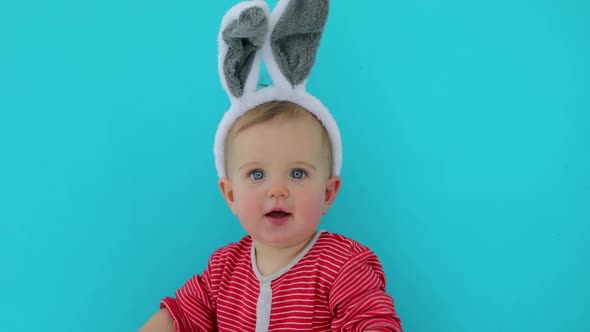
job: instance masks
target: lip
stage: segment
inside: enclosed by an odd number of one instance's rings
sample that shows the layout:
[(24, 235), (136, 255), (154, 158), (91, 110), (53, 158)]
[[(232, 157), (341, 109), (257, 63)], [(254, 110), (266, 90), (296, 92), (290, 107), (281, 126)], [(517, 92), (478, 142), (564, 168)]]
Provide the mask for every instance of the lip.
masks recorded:
[(274, 212), (282, 212), (290, 214), (290, 212), (289, 212), (284, 209), (279, 207), (274, 207), (276, 208), (273, 208), (267, 212), (266, 213), (266, 214)]
[[(292, 216), (293, 215), (289, 212), (281, 208), (274, 208), (267, 212), (264, 217), (267, 222), (273, 225), (278, 226), (285, 224)], [(272, 217), (267, 214), (274, 212), (278, 212), (276, 211), (285, 213), (286, 215), (282, 217)]]

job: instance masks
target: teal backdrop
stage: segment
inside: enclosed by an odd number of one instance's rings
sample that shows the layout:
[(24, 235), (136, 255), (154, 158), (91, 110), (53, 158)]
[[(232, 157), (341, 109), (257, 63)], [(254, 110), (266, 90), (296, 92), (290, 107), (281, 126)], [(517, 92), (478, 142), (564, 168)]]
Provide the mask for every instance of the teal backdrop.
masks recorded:
[[(406, 332), (589, 331), (590, 319), (590, 2), (578, 0), (414, 1), (339, 1), (332, 1), (331, 14), (308, 89), (323, 100), (340, 124), (344, 144), (343, 189), (320, 227), (355, 238), (378, 253), (387, 275), (389, 288)], [(236, 2), (231, 0), (201, 1), (43, 1), (3, 1), (0, 5), (0, 287), (0, 331), (136, 331), (158, 308), (160, 298), (170, 295), (195, 273), (200, 273), (213, 250), (245, 235), (219, 194), (212, 153), (214, 131), (229, 102), (217, 78), (217, 37), (222, 15)]]

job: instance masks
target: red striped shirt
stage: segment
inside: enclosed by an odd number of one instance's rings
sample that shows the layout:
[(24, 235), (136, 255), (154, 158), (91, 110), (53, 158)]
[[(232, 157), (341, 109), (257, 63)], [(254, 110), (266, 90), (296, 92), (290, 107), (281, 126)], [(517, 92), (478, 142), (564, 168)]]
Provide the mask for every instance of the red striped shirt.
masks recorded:
[[(366, 247), (347, 237), (323, 231), (309, 251), (293, 267), (271, 281), (272, 300), (268, 331), (357, 331), (372, 330), (401, 332), (401, 322), (394, 309), (393, 299), (385, 291), (385, 276), (376, 255)], [(176, 299), (168, 297), (161, 301), (161, 308), (166, 308), (173, 319), (176, 330), (180, 332), (207, 331), (256, 331), (257, 305), (261, 284), (253, 268), (251, 251), (252, 241), (248, 235), (238, 242), (219, 249), (213, 253), (204, 272), (193, 277), (176, 292)]]

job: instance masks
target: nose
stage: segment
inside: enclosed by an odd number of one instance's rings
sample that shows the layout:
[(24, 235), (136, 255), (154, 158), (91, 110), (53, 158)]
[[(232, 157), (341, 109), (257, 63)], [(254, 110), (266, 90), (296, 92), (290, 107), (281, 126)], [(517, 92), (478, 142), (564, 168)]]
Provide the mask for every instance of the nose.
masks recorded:
[(288, 197), (289, 193), (287, 188), (282, 181), (273, 181), (270, 185), (267, 191), (267, 198), (280, 198), (278, 197), (284, 198)]

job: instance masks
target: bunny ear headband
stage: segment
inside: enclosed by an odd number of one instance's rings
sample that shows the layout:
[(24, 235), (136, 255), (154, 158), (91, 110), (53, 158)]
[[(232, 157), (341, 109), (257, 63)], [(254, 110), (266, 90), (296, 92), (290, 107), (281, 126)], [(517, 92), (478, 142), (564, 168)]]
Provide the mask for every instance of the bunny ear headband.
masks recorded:
[[(234, 122), (246, 112), (262, 104), (272, 101), (290, 101), (306, 109), (318, 118), (325, 128), (331, 141), (332, 157), (332, 175), (339, 175), (342, 161), (342, 147), (339, 129), (334, 119), (325, 106), (316, 98), (306, 91), (306, 84), (314, 62), (328, 14), (329, 0), (279, 0), (271, 14), (266, 2), (261, 0), (240, 2), (230, 9), (223, 18), (218, 38), (219, 48), (218, 68), (223, 87), (227, 92), (231, 102), (231, 107), (224, 115), (217, 129), (214, 146), (214, 151), (217, 173), (220, 178), (226, 176), (224, 147), (226, 138)], [(257, 90), (260, 66), (263, 59), (274, 85)]]

